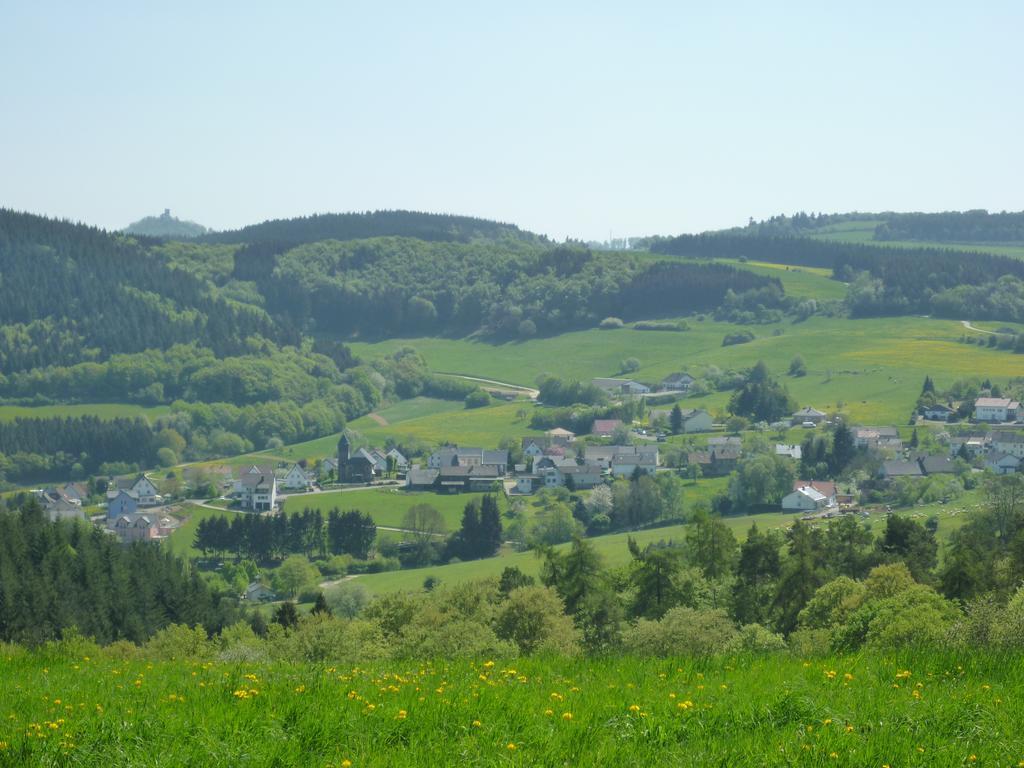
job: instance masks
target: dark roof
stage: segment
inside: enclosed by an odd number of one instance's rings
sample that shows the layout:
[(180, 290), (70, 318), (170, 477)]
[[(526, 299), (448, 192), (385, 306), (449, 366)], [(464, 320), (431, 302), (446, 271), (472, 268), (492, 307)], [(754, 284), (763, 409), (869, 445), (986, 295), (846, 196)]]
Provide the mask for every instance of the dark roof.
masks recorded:
[(954, 462), (949, 458), (944, 456), (926, 456), (919, 459), (921, 467), (925, 474), (938, 474), (953, 473), (955, 470)]
[(898, 460), (883, 461), (882, 470), (887, 477), (898, 476), (920, 476), (923, 474), (919, 463), (914, 461)]

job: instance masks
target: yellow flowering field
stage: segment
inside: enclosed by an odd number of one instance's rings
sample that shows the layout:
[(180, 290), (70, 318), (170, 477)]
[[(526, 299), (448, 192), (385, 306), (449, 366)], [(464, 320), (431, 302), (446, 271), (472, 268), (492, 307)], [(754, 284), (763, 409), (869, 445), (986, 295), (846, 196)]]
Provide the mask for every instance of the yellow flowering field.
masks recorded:
[(1024, 668), (1019, 657), (982, 654), (961, 657), (929, 652), (896, 656), (866, 655), (807, 660), (781, 655), (708, 659), (529, 659), (432, 662), (394, 661), (354, 668), (319, 665), (156, 662), (87, 657), (59, 660), (19, 651), (0, 659), (0, 766), (308, 766), (314, 768), (377, 766), (646, 766), (669, 765), (760, 766), (1024, 766)]

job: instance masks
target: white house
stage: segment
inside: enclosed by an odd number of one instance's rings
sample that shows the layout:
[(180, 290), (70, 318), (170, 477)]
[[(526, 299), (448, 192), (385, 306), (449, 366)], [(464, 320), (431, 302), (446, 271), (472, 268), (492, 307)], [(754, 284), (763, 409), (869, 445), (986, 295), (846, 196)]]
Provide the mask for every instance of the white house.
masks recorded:
[(663, 379), (659, 385), (659, 391), (665, 392), (678, 391), (688, 391), (695, 381), (691, 375), (684, 373), (673, 373)]
[(891, 449), (897, 451), (902, 450), (902, 443), (897, 428), (893, 427), (854, 427), (853, 432), (855, 447), (863, 449)]
[(941, 421), (946, 422), (955, 412), (953, 409), (943, 404), (936, 404), (922, 408), (922, 414), (925, 419)]
[(615, 456), (623, 456), (643, 454), (653, 457), (653, 462), (656, 467), (658, 462), (659, 450), (657, 445), (621, 446), (609, 446), (587, 445), (584, 452), (585, 463), (595, 464), (604, 469), (610, 469)]
[(775, 444), (775, 454), (778, 456), (782, 456), (787, 457), (796, 461), (800, 461), (802, 457), (802, 446), (793, 444)]
[(396, 471), (402, 473), (406, 473), (409, 468), (409, 461), (403, 454), (393, 447), (385, 455), (385, 459), (389, 458), (393, 460)]
[(985, 397), (976, 399), (974, 418), (978, 421), (1003, 423), (1016, 420), (1020, 404), (1008, 398), (1000, 398)]
[(241, 599), (253, 602), (266, 602), (276, 600), (277, 596), (273, 591), (264, 585), (258, 582), (252, 582), (247, 587)]
[(291, 466), (279, 482), (279, 486), (284, 490), (305, 492), (309, 490), (312, 486), (312, 482), (310, 477), (307, 473), (300, 465), (296, 463)]
[(612, 456), (611, 463), (612, 474), (617, 477), (631, 477), (637, 470), (645, 474), (653, 474), (657, 468), (657, 454), (630, 452), (626, 453), (617, 453)]
[(994, 450), (1000, 453), (1015, 456), (1024, 460), (1024, 433), (1008, 431), (996, 431), (992, 436), (992, 446)]
[(647, 394), (651, 391), (650, 387), (635, 381), (627, 379), (609, 378), (596, 378), (591, 381), (593, 385), (610, 394), (631, 395), (636, 395)]
[(828, 497), (814, 488), (809, 486), (805, 486), (797, 489), (783, 498), (781, 504), (783, 510), (788, 511), (817, 511), (828, 507)]
[(156, 486), (146, 475), (141, 474), (132, 480), (119, 480), (116, 485), (118, 489), (130, 491), (135, 497), (139, 506), (154, 506), (162, 503), (162, 498), (159, 494)]
[[(236, 487), (240, 506), (244, 509), (257, 512), (273, 511), (277, 501), (277, 480), (272, 468), (266, 467), (262, 468), (254, 467), (241, 475)], [(256, 469), (255, 473), (252, 469)]]
[(819, 424), (826, 418), (827, 414), (807, 405), (792, 415), (792, 421), (794, 425), (798, 425), (808, 422), (815, 424)]

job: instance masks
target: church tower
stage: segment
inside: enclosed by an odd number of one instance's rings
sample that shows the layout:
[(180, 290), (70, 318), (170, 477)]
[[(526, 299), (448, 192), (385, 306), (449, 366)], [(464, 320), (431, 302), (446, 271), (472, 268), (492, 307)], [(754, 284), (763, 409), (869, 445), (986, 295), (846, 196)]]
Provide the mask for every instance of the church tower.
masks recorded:
[(344, 465), (351, 457), (351, 445), (346, 433), (344, 431), (339, 440), (337, 448), (338, 452), (338, 460), (339, 466)]

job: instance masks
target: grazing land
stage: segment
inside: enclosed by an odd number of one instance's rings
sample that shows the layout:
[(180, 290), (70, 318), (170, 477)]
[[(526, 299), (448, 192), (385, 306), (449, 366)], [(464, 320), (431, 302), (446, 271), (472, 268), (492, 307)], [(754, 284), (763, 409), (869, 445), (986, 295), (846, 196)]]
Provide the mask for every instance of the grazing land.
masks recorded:
[(17, 418), (41, 418), (95, 416), (105, 419), (124, 417), (144, 416), (151, 419), (167, 414), (171, 409), (167, 406), (147, 406), (123, 403), (86, 403), (82, 404), (72, 404), (33, 406), (0, 405), (0, 422), (13, 420)]
[[(531, 386), (539, 374), (547, 372), (583, 380), (619, 374), (623, 358), (636, 357), (642, 366), (632, 377), (652, 383), (675, 371), (713, 365), (722, 369), (748, 367), (763, 359), (774, 373), (784, 374), (791, 359), (799, 353), (807, 363), (808, 376), (784, 380), (795, 400), (826, 410), (840, 405), (854, 423), (905, 424), (927, 374), (941, 387), (959, 378), (981, 376), (1003, 381), (1024, 375), (1024, 357), (957, 341), (966, 334), (974, 334), (957, 321), (918, 317), (849, 319), (813, 317), (806, 321), (744, 327), (715, 321), (690, 321), (690, 331), (676, 333), (640, 331), (628, 327), (615, 330), (586, 330), (522, 342), (490, 343), (481, 340), (432, 338), (391, 340), (374, 344), (353, 344), (354, 351), (369, 359), (391, 353), (408, 344), (420, 350), (432, 370), (481, 376)], [(441, 419), (452, 434), (458, 429), (478, 443), (489, 435), (508, 434), (519, 406), (512, 404), (484, 412), (489, 416), (478, 431), (468, 424), (481, 418), (482, 412), (452, 413)], [(683, 401), (688, 406), (722, 410), (730, 393), (719, 393)], [(751, 343), (722, 347), (724, 334), (751, 329), (757, 337)], [(447, 433), (436, 433), (437, 423), (421, 422), (409, 431), (425, 439), (445, 437)], [(362, 422), (369, 435), (375, 428)], [(512, 417), (501, 423), (502, 414)]]
[(61, 658), (9, 648), (3, 657), (5, 686), (0, 687), (0, 766), (51, 765), (95, 766), (238, 765), (311, 766), (436, 766), (456, 763), (487, 766), (637, 765), (1016, 766), (1024, 757), (1024, 669), (1014, 657), (993, 653), (961, 654), (930, 652), (802, 658), (785, 655), (647, 660), (628, 657), (597, 659), (536, 658), (429, 661), (382, 661), (351, 668), (308, 664), (125, 660), (112, 657)]

